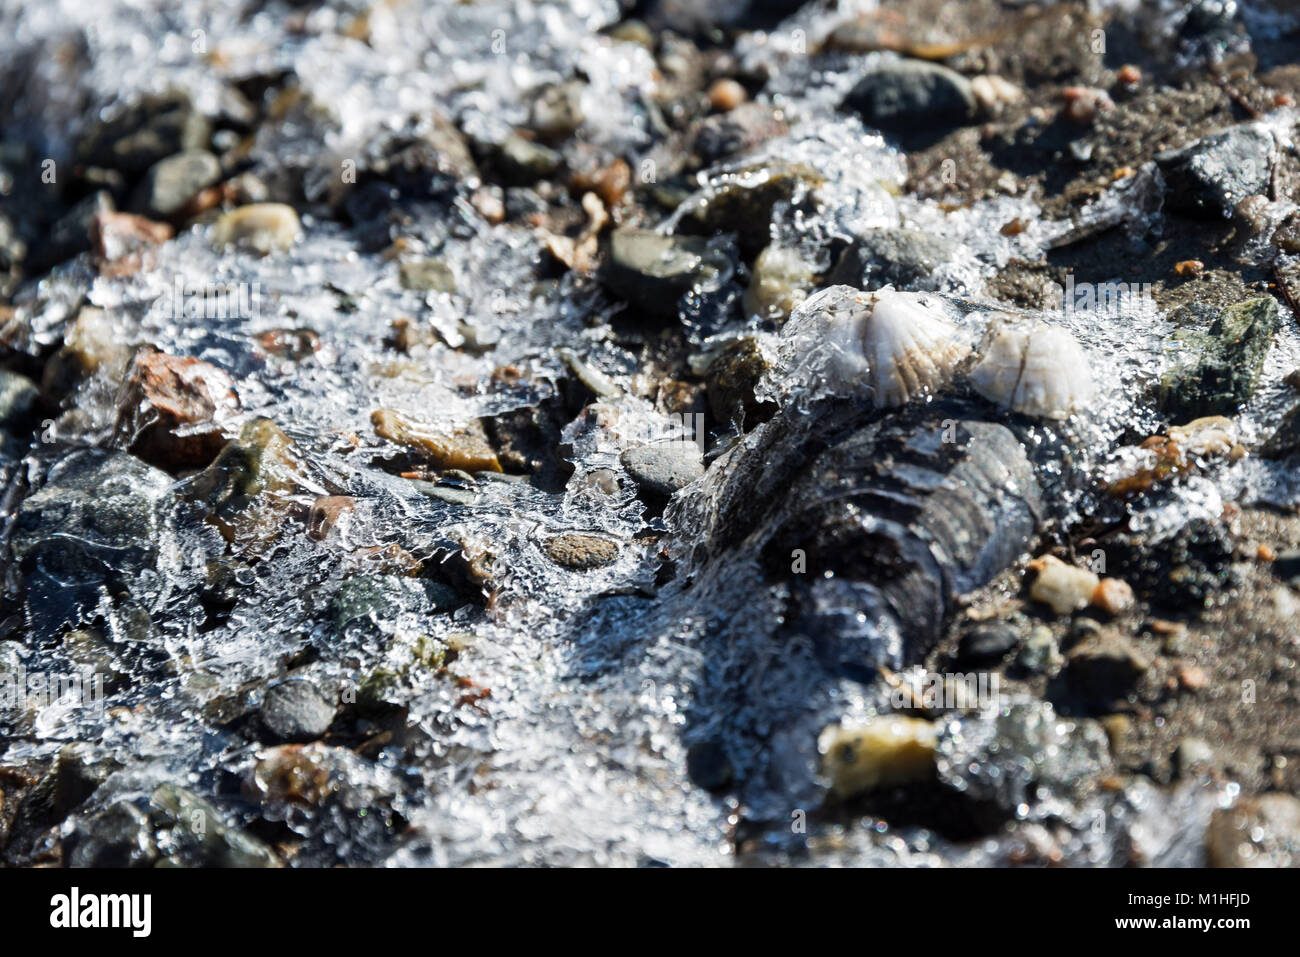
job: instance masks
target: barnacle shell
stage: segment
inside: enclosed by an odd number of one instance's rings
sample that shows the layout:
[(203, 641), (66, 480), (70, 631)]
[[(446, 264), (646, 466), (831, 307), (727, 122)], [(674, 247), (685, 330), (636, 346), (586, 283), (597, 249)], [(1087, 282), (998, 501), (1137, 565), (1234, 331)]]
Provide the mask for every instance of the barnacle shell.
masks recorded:
[(1022, 414), (1051, 419), (1063, 419), (1087, 405), (1094, 393), (1091, 371), (1086, 354), (1073, 337), (1063, 329), (1042, 323), (1003, 319), (994, 321), (980, 349), (980, 358), (968, 376), (975, 391), (988, 400)]
[(900, 406), (915, 398), (933, 394), (949, 381), (956, 366), (969, 354), (969, 347), (958, 338), (956, 327), (916, 294), (887, 289), (868, 294), (855, 292), (848, 307), (834, 311), (825, 328), (826, 344), (841, 351), (841, 356), (826, 368), (832, 389), (843, 388), (849, 378), (866, 387), (877, 407)]

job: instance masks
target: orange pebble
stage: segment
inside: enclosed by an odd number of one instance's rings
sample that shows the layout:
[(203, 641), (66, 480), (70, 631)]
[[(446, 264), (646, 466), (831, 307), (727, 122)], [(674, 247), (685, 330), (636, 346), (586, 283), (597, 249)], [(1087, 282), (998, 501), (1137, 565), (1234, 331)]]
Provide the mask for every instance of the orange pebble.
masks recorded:
[(741, 105), (747, 98), (746, 89), (734, 79), (725, 78), (718, 80), (711, 85), (708, 91), (708, 98), (713, 108), (721, 112), (726, 112), (734, 109)]

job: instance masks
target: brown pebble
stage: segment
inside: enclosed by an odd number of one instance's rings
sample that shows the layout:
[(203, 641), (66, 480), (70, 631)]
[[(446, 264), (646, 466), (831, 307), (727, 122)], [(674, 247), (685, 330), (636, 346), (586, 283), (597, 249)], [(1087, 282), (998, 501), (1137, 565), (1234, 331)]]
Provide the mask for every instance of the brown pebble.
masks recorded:
[(744, 87), (733, 79), (725, 78), (718, 80), (711, 85), (707, 95), (712, 107), (721, 112), (727, 112), (736, 108), (746, 101), (747, 93)]
[(309, 536), (316, 541), (323, 541), (336, 529), (341, 531), (356, 505), (356, 499), (350, 496), (340, 495), (318, 497), (313, 503), (309, 511), (307, 522), (307, 531)]
[(135, 273), (143, 267), (150, 248), (171, 239), (174, 233), (171, 226), (133, 214), (101, 211), (95, 214), (91, 222), (90, 235), (92, 246), (99, 260), (99, 270), (101, 274), (119, 277)]
[(1204, 669), (1196, 665), (1183, 665), (1178, 667), (1176, 675), (1181, 686), (1188, 690), (1195, 691), (1203, 689), (1209, 684), (1209, 676)]
[(183, 468), (206, 466), (220, 452), (226, 441), (222, 424), (240, 408), (232, 379), (220, 368), (192, 357), (176, 356), (153, 350), (142, 350), (135, 358), (119, 391), (117, 400), (118, 414), (115, 431), (119, 441), (131, 451), (147, 461), (162, 467)]
[(1092, 593), (1091, 604), (1111, 615), (1116, 615), (1132, 607), (1134, 603), (1134, 594), (1132, 589), (1125, 581), (1115, 578), (1103, 578), (1098, 584)]
[(1256, 555), (1258, 560), (1265, 562), (1270, 562), (1274, 561), (1276, 557), (1276, 553), (1272, 547), (1265, 543), (1258, 544)]
[(590, 535), (571, 533), (549, 539), (543, 546), (546, 553), (557, 564), (572, 570), (585, 571), (612, 564), (618, 558), (618, 545), (610, 540)]
[(1117, 77), (1119, 82), (1127, 88), (1131, 89), (1136, 87), (1141, 83), (1142, 76), (1140, 69), (1132, 64), (1125, 64), (1119, 69)]
[(371, 414), (371, 423), (377, 435), (392, 442), (419, 451), (435, 469), (458, 469), (470, 472), (480, 471), (501, 472), (502, 468), (494, 451), (482, 436), (466, 433), (449, 434), (432, 430), (409, 420), (393, 410), (379, 409)]
[(1205, 267), (1201, 260), (1189, 260), (1181, 261), (1174, 266), (1175, 272), (1178, 276), (1186, 278), (1193, 277), (1198, 277), (1203, 274)]

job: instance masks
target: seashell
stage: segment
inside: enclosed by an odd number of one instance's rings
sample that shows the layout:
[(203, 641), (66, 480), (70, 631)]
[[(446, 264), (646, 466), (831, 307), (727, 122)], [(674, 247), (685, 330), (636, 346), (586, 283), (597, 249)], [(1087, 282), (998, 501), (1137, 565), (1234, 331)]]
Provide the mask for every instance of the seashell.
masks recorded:
[(990, 401), (1019, 413), (1043, 418), (1064, 419), (1087, 404), (1094, 395), (1090, 366), (1085, 352), (1067, 331), (1044, 323), (1014, 321), (1008, 318), (994, 321), (981, 347), (979, 360), (968, 376), (976, 392)]
[(887, 289), (868, 294), (856, 292), (849, 287), (831, 287), (853, 293), (846, 302), (835, 303), (839, 308), (829, 308), (816, 346), (833, 348), (837, 354), (825, 367), (827, 382), (833, 391), (844, 391), (865, 385), (876, 407), (898, 407), (916, 398), (934, 394), (950, 381), (956, 367), (969, 353), (969, 347), (958, 338), (956, 327), (917, 294)]
[(803, 415), (783, 412), (759, 427), (709, 469), (708, 496), (683, 499), (670, 508), (674, 521), (703, 528), (705, 543), (693, 555), (697, 562), (737, 549), (759, 555), (762, 565), (787, 581), (793, 568), (801, 626), (819, 638), (825, 662), (841, 661), (851, 668), (917, 659), (934, 645), (959, 596), (986, 583), (1026, 551), (1045, 512), (1041, 488), (1021, 443), (1006, 426), (972, 419), (975, 404), (945, 395), (932, 403), (912, 405), (887, 417), (864, 421), (860, 406), (837, 399), (825, 400), (808, 419), (816, 426), (805, 432)]

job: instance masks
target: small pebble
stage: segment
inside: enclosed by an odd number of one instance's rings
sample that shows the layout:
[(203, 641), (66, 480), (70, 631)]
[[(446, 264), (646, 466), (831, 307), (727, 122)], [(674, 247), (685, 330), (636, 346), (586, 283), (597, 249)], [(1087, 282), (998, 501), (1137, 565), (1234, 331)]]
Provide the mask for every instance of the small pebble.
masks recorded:
[(1102, 578), (1094, 590), (1091, 597), (1091, 604), (1111, 615), (1117, 615), (1133, 606), (1135, 598), (1132, 588), (1122, 580), (1114, 578)]
[(586, 571), (612, 564), (617, 559), (619, 550), (617, 543), (604, 538), (584, 534), (572, 533), (558, 536), (546, 541), (543, 547), (547, 555), (558, 565), (576, 571)]
[(720, 112), (728, 112), (736, 108), (746, 101), (747, 93), (744, 87), (733, 79), (725, 78), (718, 80), (711, 85), (707, 94), (711, 107)]
[(704, 472), (700, 450), (694, 443), (683, 441), (665, 441), (628, 449), (620, 457), (620, 463), (641, 489), (654, 495), (669, 496), (699, 478)]
[(1057, 615), (1066, 615), (1086, 607), (1090, 602), (1100, 583), (1099, 577), (1090, 571), (1070, 565), (1053, 556), (1045, 555), (1029, 563), (1029, 569), (1038, 573), (1030, 590), (1031, 597), (1050, 606)]
[(289, 205), (277, 203), (261, 203), (241, 207), (225, 214), (212, 226), (212, 239), (218, 247), (231, 245), (265, 255), (273, 251), (283, 251), (292, 247), (301, 233), (301, 225), (296, 211)]
[(322, 736), (334, 719), (335, 707), (311, 682), (301, 679), (290, 679), (276, 684), (267, 690), (260, 712), (263, 723), (278, 740), (286, 742), (316, 740)]
[(934, 753), (937, 740), (936, 726), (927, 720), (896, 715), (875, 717), (859, 728), (828, 727), (820, 737), (819, 746), (823, 756), (823, 771), (830, 782), (832, 791), (842, 799), (882, 787), (908, 783), (929, 778), (934, 772)]

